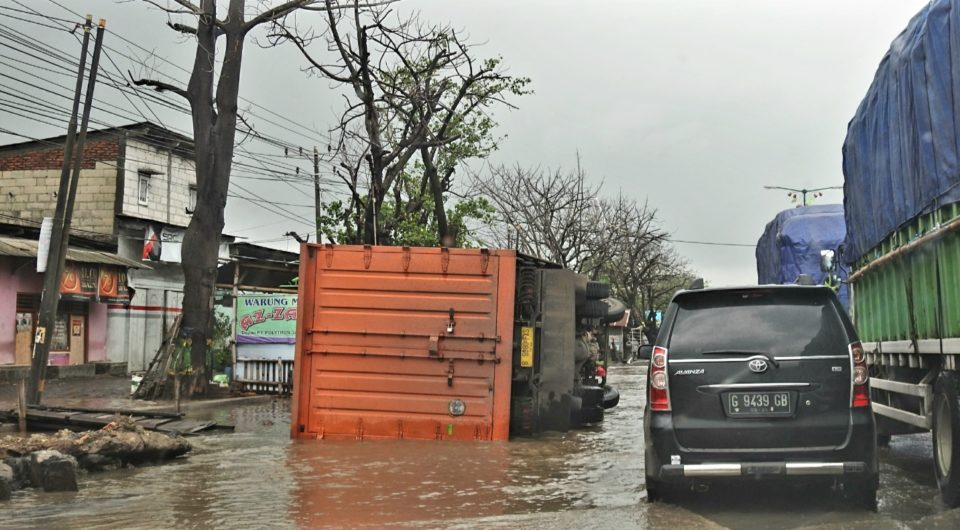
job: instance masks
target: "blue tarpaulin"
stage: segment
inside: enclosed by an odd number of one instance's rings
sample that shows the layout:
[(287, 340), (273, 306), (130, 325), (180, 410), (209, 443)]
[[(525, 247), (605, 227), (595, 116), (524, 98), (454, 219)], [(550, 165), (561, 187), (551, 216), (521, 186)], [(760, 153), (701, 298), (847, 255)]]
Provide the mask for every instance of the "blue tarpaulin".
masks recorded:
[[(757, 245), (756, 251), (758, 284), (783, 284), (794, 283), (801, 274), (807, 274), (818, 284), (822, 283), (825, 273), (820, 269), (821, 250), (836, 250), (844, 241), (846, 235), (843, 205), (815, 205), (781, 211), (767, 226)], [(847, 285), (843, 283), (838, 295), (844, 307), (848, 307)], [(848, 270), (841, 266), (837, 272), (842, 280), (846, 280)]]
[(853, 263), (915, 217), (960, 200), (960, 173), (958, 169), (960, 118), (960, 0), (933, 0), (912, 19), (907, 27), (893, 42), (880, 64), (872, 84), (849, 125), (843, 148), (844, 200), (848, 231), (844, 256), (848, 263)]

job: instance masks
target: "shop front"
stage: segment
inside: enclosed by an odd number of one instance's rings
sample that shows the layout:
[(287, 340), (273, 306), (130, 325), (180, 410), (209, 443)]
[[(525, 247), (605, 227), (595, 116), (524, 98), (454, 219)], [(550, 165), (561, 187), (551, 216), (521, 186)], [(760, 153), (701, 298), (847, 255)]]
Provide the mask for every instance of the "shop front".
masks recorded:
[[(73, 365), (107, 361), (107, 305), (129, 303), (130, 291), (127, 285), (127, 267), (119, 262), (116, 256), (103, 252), (71, 249), (60, 285), (61, 300), (54, 326), (46, 332), (51, 334), (49, 364), (54, 366)], [(36, 336), (42, 286), (43, 274), (36, 272), (35, 241), (0, 237), (0, 365), (29, 365)]]

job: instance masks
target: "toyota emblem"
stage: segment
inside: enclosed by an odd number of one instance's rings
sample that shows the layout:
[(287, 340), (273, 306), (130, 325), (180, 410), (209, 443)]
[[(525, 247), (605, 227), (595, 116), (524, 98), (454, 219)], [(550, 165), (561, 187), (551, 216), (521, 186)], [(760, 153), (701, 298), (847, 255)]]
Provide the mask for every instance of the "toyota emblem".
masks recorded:
[(755, 373), (761, 373), (765, 372), (768, 368), (768, 361), (761, 359), (751, 359), (748, 364), (750, 370)]

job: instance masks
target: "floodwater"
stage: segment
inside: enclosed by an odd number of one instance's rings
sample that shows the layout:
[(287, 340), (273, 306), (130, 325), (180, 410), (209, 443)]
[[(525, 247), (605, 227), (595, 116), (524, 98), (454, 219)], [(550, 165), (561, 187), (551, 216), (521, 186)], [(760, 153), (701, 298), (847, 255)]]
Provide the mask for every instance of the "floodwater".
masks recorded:
[(621, 405), (609, 412), (602, 427), (503, 443), (365, 442), (289, 441), (289, 401), (283, 400), (208, 413), (218, 420), (237, 425), (237, 433), (192, 438), (196, 450), (188, 457), (169, 464), (83, 475), (78, 493), (17, 492), (12, 500), (0, 505), (0, 528), (386, 528), (683, 528), (960, 528), (960, 510), (946, 510), (940, 505), (932, 475), (929, 436), (896, 437), (890, 449), (882, 451), (882, 485), (879, 512), (872, 513), (846, 507), (826, 488), (738, 487), (698, 494), (677, 505), (645, 503), (642, 430), (643, 368), (635, 365), (613, 367), (610, 381), (621, 390)]

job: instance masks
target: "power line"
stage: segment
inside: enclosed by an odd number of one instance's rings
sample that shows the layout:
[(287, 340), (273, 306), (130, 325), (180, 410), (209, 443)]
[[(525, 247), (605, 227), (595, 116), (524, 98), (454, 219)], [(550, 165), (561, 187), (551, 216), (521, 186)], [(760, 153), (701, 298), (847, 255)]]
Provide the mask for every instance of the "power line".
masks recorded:
[(672, 239), (668, 238), (667, 241), (674, 243), (690, 244), (705, 245), (714, 246), (737, 247), (755, 248), (757, 245), (748, 244), (734, 243), (716, 242), (702, 241), (688, 240)]

